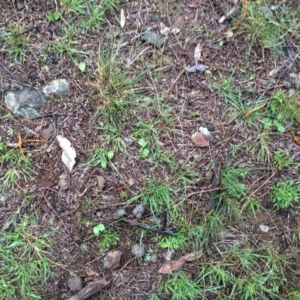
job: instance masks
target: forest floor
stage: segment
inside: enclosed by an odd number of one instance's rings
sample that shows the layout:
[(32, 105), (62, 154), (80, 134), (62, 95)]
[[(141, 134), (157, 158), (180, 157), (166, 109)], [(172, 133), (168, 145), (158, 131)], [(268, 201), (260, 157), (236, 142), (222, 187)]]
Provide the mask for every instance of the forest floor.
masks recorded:
[[(299, 241), (300, 237), (300, 30), (298, 1), (246, 0), (239, 1), (171, 0), (133, 1), (27, 0), (23, 1), (2, 1), (0, 5), (0, 229), (0, 299), (161, 299), (300, 299)], [(39, 93), (46, 100), (38, 116), (28, 119), (10, 111), (7, 104), (7, 93), (28, 89)], [(64, 163), (57, 136), (62, 136), (70, 141), (76, 152), (76, 162), (71, 171)], [(46, 95), (42, 89), (56, 79), (68, 83), (65, 93)]]

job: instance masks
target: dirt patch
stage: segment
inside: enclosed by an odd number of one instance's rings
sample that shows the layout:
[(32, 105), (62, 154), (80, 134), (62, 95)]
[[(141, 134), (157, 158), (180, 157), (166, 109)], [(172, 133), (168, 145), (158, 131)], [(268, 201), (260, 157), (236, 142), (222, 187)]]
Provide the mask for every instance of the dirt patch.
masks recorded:
[[(72, 294), (66, 283), (71, 274), (81, 276), (84, 286), (98, 278), (105, 278), (110, 284), (89, 299), (225, 299), (237, 299), (240, 295), (234, 289), (249, 290), (246, 299), (290, 299), (299, 292), (298, 247), (298, 202), (287, 209), (278, 209), (274, 203), (274, 186), (280, 181), (293, 181), (293, 186), (299, 186), (299, 145), (293, 141), (289, 131), (300, 137), (299, 119), (288, 113), (290, 99), (299, 99), (298, 91), (289, 74), (298, 74), (299, 37), (292, 31), (287, 34), (280, 53), (261, 46), (251, 28), (254, 16), (250, 9), (243, 13), (249, 3), (245, 0), (237, 4), (237, 16), (227, 16), (224, 22), (218, 22), (236, 5), (231, 1), (132, 1), (97, 15), (99, 19), (92, 12), (101, 6), (89, 2), (63, 1), (61, 5), (53, 1), (7, 3), (1, 5), (0, 38), (1, 46), (0, 80), (14, 90), (30, 87), (39, 91), (53, 80), (65, 78), (71, 86), (66, 94), (47, 97), (39, 116), (30, 120), (14, 116), (5, 105), (3, 90), (0, 108), (0, 132), (2, 145), (24, 141), (21, 148), (4, 148), (11, 156), (7, 159), (2, 155), (0, 174), (2, 184), (0, 210), (2, 233), (14, 233), (23, 219), (34, 219), (34, 235), (39, 236), (48, 233), (52, 274), (43, 286), (36, 287), (41, 299), (68, 299)], [(174, 252), (172, 260), (201, 249), (204, 253), (198, 260), (188, 262), (173, 277), (159, 274), (158, 270), (166, 263), (165, 254), (168, 249)], [(56, 140), (57, 134), (68, 138), (77, 152), (75, 169), (70, 173), (61, 160), (61, 150)], [(160, 48), (145, 42), (142, 37), (146, 29), (160, 35), (161, 21), (168, 27), (181, 29), (179, 34), (167, 36), (167, 42)], [(300, 10), (296, 1), (273, 8), (277, 24), (283, 24), (290, 12)], [(112, 248), (122, 251), (120, 267), (114, 270), (103, 269), (103, 259)], [(204, 148), (197, 147), (191, 139), (201, 126), (209, 129)], [(130, 247), (140, 243), (147, 252), (143, 258), (133, 257)], [(206, 71), (187, 72), (187, 68), (199, 63), (206, 65)], [(144, 204), (145, 210), (140, 219), (132, 211), (139, 204)], [(120, 9), (125, 10), (126, 22), (124, 28), (119, 27)], [(18, 174), (18, 180), (12, 184), (7, 174), (13, 170)], [(218, 184), (213, 185), (217, 161), (220, 165)], [(93, 228), (102, 223), (105, 228), (97, 237)], [(201, 43), (200, 61), (195, 62), (195, 49)], [(126, 214), (120, 219), (115, 218), (117, 209), (126, 209)], [(286, 161), (276, 152), (288, 152)], [(98, 177), (104, 178), (103, 186), (99, 188)], [(54, 22), (56, 11), (60, 15)], [(207, 210), (212, 199), (214, 204)]]

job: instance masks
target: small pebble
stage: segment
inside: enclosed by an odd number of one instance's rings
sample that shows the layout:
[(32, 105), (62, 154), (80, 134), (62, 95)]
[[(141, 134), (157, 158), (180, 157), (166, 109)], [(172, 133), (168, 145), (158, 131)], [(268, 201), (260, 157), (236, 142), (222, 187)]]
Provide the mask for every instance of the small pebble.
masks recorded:
[(83, 285), (81, 277), (77, 276), (75, 277), (70, 277), (67, 281), (67, 285), (71, 291), (76, 292), (82, 289), (83, 287)]
[(205, 174), (205, 178), (207, 181), (211, 181), (213, 177), (214, 173), (213, 170), (208, 170)]
[(98, 176), (96, 177), (97, 183), (97, 185), (100, 191), (102, 191), (104, 188), (106, 181), (104, 177), (102, 176)]
[(143, 257), (145, 254), (145, 248), (137, 244), (134, 244), (136, 245), (132, 246), (131, 252), (134, 256), (139, 257)]
[(215, 126), (213, 124), (209, 123), (206, 125), (206, 126), (209, 131), (211, 132), (215, 131)]
[(151, 257), (151, 261), (152, 263), (156, 263), (158, 260), (158, 256), (156, 254), (152, 254)]
[(290, 81), (284, 81), (283, 84), (284, 88), (289, 89), (293, 86), (292, 85)]
[(43, 87), (43, 91), (46, 97), (51, 95), (52, 94), (58, 96), (64, 94), (68, 92), (70, 88), (70, 84), (69, 83), (66, 79), (62, 78), (63, 79), (57, 79), (50, 82), (49, 85), (47, 85)]
[(17, 2), (16, 7), (17, 5), (17, 10), (22, 10), (24, 8), (24, 4), (20, 2)]
[(203, 72), (206, 70), (207, 66), (206, 65), (198, 64), (200, 65), (195, 66), (197, 65), (188, 68), (186, 69), (188, 73), (195, 73), (196, 71)]
[(85, 244), (80, 244), (80, 248), (84, 251), (87, 252), (88, 250), (88, 246)]
[(123, 136), (122, 138), (125, 143), (129, 146), (131, 146), (134, 142), (132, 138), (131, 137)]
[(159, 22), (160, 20), (160, 16), (156, 15), (155, 15), (151, 17), (151, 21), (154, 22)]
[(114, 219), (118, 219), (121, 218), (121, 217), (126, 215), (127, 214), (125, 210), (126, 209), (120, 208), (122, 209), (118, 209), (114, 215)]
[(165, 258), (166, 262), (170, 262), (175, 256), (175, 252), (172, 250), (168, 250), (167, 252), (163, 254), (164, 258)]
[(133, 178), (129, 178), (128, 182), (129, 186), (133, 186), (135, 183), (134, 179)]
[(133, 211), (133, 215), (137, 217), (137, 215), (141, 215), (142, 217), (142, 215), (145, 211), (144, 205), (140, 204), (136, 206)]
[(299, 76), (295, 78), (294, 83), (295, 88), (298, 90), (300, 89), (300, 77)]
[(69, 184), (68, 175), (64, 173), (63, 173), (59, 176), (59, 180), (58, 184), (59, 188), (63, 191), (67, 191), (69, 188)]
[(266, 19), (275, 20), (275, 19), (274, 15), (272, 11), (269, 7), (265, 6), (261, 6), (260, 8), (260, 12)]
[(207, 127), (204, 127), (200, 126), (199, 128), (199, 132), (200, 132), (206, 136), (209, 136), (210, 134), (210, 132)]
[(143, 218), (142, 217), (142, 214), (138, 213), (137, 215), (136, 213), (136, 218), (139, 219)]

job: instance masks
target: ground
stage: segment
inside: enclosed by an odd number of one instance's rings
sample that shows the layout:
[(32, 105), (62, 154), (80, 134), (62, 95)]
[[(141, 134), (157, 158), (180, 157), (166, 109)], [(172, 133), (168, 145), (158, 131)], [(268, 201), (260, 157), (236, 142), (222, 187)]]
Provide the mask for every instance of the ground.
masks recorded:
[[(71, 86), (67, 93), (48, 97), (38, 117), (27, 119), (14, 115), (4, 102), (5, 92), (1, 93), (0, 112), (0, 227), (0, 299), (69, 299), (75, 292), (68, 287), (68, 278), (79, 275), (85, 285), (104, 277), (109, 284), (88, 299), (300, 299), (299, 247), (300, 117), (300, 36), (299, 20), (300, 6), (298, 1), (247, 0), (237, 1), (127, 1), (31, 0), (25, 1), (4, 1), (0, 5), (0, 81), (12, 90), (29, 87), (40, 92), (54, 79), (66, 79)], [(71, 171), (63, 164), (57, 134), (67, 138), (76, 150), (76, 164)], [(174, 262), (190, 253), (202, 253), (170, 274), (162, 274), (161, 269), (166, 263)], [(104, 268), (104, 258), (113, 250), (121, 251), (121, 261), (114, 267)], [(132, 255), (131, 250), (136, 243), (146, 251), (143, 257)], [(139, 219), (132, 210), (141, 203), (145, 211)], [(158, 40), (144, 38), (146, 29), (163, 41), (159, 47)], [(200, 64), (203, 71), (189, 72), (189, 67)], [(200, 141), (194, 137), (201, 126), (209, 132), (199, 133)], [(126, 215), (116, 218), (118, 209), (126, 209)]]

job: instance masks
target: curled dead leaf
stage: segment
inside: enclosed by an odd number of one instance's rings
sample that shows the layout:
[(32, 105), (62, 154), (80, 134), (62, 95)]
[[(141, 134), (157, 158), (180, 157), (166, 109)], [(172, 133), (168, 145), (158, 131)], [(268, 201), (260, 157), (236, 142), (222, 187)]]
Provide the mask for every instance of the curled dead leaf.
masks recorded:
[(193, 261), (199, 259), (202, 254), (202, 250), (197, 251), (193, 252), (192, 252), (181, 257), (177, 260), (169, 264), (166, 264), (161, 267), (158, 272), (158, 273), (163, 274), (173, 274), (173, 272), (178, 270), (188, 261)]
[(163, 22), (160, 22), (160, 34), (165, 36), (168, 35), (169, 31), (170, 33), (170, 28), (166, 26)]
[(202, 47), (201, 43), (198, 43), (194, 51), (194, 55), (195, 65), (198, 65), (198, 63), (201, 57)]
[(87, 276), (91, 277), (94, 276), (99, 276), (99, 273), (98, 273), (94, 271), (89, 269), (90, 270), (85, 270), (85, 274), (86, 272)]
[(193, 142), (196, 146), (198, 146), (202, 148), (209, 146), (209, 142), (205, 139), (205, 137), (202, 133), (198, 132), (195, 133), (191, 135), (193, 136), (191, 137)]
[(121, 9), (120, 18), (120, 25), (122, 29), (125, 25), (126, 21), (125, 12), (124, 14), (124, 9)]
[(70, 172), (71, 172), (76, 162), (75, 160), (76, 156), (76, 152), (70, 141), (66, 138), (65, 138), (60, 135), (59, 134), (56, 138), (61, 149), (63, 150), (62, 155), (61, 157), (63, 162), (66, 166)]

